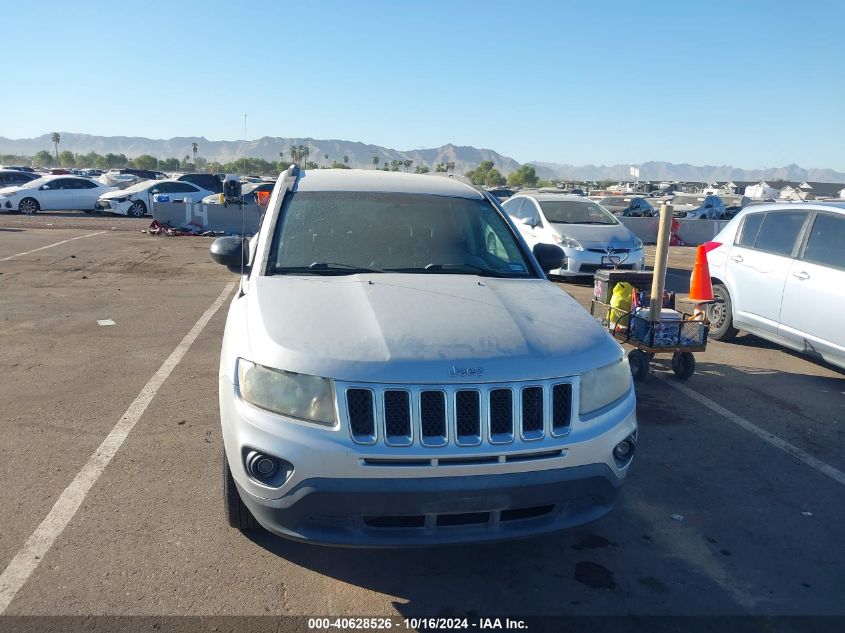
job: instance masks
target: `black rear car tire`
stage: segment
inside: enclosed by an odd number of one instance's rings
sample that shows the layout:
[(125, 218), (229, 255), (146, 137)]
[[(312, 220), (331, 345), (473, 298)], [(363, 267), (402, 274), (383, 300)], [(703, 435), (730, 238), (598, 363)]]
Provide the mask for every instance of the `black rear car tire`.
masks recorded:
[(222, 453), (223, 475), (223, 489), (224, 507), (228, 524), (232, 527), (242, 531), (251, 531), (256, 529), (260, 526), (243, 502), (238, 491), (227, 460), (225, 449)]

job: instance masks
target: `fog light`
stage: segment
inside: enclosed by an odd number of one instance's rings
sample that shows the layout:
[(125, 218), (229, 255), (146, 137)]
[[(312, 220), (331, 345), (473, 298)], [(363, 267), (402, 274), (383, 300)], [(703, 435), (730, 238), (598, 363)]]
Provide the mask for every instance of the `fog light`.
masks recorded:
[(632, 434), (617, 444), (612, 451), (614, 460), (619, 468), (625, 468), (631, 461), (635, 452), (637, 443), (636, 434)]
[(243, 447), (242, 452), (244, 468), (248, 476), (254, 480), (267, 486), (276, 487), (283, 485), (293, 471), (293, 465), (283, 459), (269, 455), (248, 447)]
[(279, 467), (273, 458), (256, 451), (250, 451), (247, 455), (245, 461), (246, 471), (253, 477), (262, 481), (266, 480), (274, 474)]

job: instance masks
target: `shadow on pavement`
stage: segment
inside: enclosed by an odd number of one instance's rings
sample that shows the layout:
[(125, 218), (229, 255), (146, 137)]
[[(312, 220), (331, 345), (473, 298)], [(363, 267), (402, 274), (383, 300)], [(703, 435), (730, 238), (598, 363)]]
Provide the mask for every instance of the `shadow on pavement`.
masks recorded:
[(829, 363), (822, 358), (809, 351), (796, 351), (773, 342), (760, 338), (755, 335), (747, 333), (742, 333), (734, 339), (724, 344), (734, 346), (739, 346), (745, 348), (779, 350), (795, 358), (800, 359), (818, 366), (845, 376), (845, 370)]

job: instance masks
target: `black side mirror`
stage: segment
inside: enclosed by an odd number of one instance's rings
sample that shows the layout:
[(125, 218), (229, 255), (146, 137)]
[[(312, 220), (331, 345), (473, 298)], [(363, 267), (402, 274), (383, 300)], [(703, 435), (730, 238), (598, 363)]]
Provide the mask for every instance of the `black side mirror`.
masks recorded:
[(560, 269), (563, 264), (565, 257), (564, 251), (557, 245), (542, 243), (537, 243), (533, 249), (533, 253), (540, 266), (544, 273), (548, 274), (552, 270)]
[(238, 236), (227, 236), (216, 239), (210, 247), (210, 252), (211, 256), (214, 261), (227, 267), (229, 271), (240, 274), (242, 269), (244, 273), (249, 272), (250, 268), (249, 263), (246, 259), (247, 255), (247, 251), (244, 247), (244, 240)]

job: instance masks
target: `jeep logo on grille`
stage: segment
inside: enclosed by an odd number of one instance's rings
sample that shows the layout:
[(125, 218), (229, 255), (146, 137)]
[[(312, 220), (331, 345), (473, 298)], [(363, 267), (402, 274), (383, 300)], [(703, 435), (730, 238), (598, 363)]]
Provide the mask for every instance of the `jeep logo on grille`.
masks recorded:
[(484, 373), (484, 369), (481, 367), (458, 367), (453, 365), (448, 372), (449, 376), (454, 377), (481, 377)]

